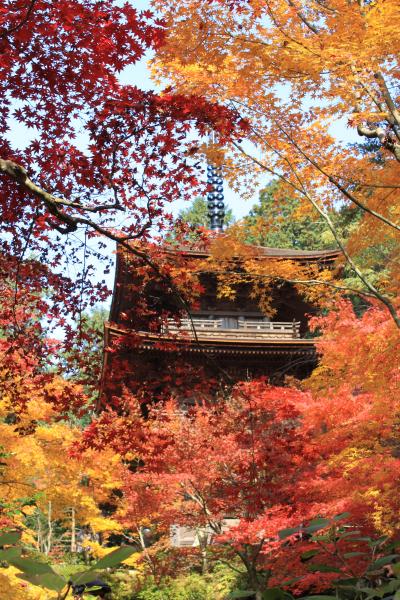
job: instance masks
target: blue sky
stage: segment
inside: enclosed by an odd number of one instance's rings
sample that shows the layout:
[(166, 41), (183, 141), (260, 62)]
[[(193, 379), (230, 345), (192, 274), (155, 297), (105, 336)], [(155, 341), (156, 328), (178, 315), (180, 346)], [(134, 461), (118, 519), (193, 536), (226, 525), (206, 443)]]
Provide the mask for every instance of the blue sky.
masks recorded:
[[(137, 85), (139, 88), (147, 90), (158, 90), (151, 78), (147, 64), (151, 56), (150, 52), (147, 56), (133, 66), (127, 68), (119, 75), (122, 83)], [(258, 191), (251, 200), (245, 200), (238, 194), (231, 189), (224, 183), (225, 203), (232, 209), (234, 214), (237, 219), (242, 217), (248, 213), (251, 207), (258, 200)], [(187, 203), (177, 201), (172, 208), (174, 214), (178, 213), (180, 209), (187, 206)], [(142, 1), (135, 3), (145, 6), (148, 2)]]
[[(149, 72), (146, 66), (148, 57), (139, 62), (134, 66), (127, 69), (121, 74), (121, 80), (125, 83), (135, 84), (142, 89), (156, 89), (149, 76)], [(34, 130), (29, 129), (12, 119), (10, 122), (10, 129), (7, 136), (10, 141), (15, 148), (23, 148), (27, 146), (34, 137), (35, 134)], [(245, 201), (225, 184), (224, 187), (226, 202), (233, 211), (236, 218), (240, 218), (247, 214), (251, 207), (257, 200), (258, 194), (255, 194), (251, 201)], [(173, 213), (177, 214), (181, 208), (187, 206), (187, 203), (177, 201), (172, 207)], [(77, 143), (84, 146), (86, 142), (83, 136), (77, 138)]]

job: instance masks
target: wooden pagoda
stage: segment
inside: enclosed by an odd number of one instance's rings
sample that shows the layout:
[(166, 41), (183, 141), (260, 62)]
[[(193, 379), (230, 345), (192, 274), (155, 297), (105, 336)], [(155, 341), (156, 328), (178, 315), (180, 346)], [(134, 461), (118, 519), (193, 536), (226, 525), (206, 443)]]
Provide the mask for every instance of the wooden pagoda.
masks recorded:
[[(178, 395), (180, 386), (187, 382), (189, 369), (192, 389), (196, 389), (196, 381), (213, 381), (217, 389), (225, 375), (231, 382), (265, 375), (274, 383), (282, 383), (286, 374), (304, 379), (316, 365), (316, 350), (308, 328), (308, 317), (316, 312), (315, 307), (305, 301), (290, 284), (280, 285), (273, 293), (275, 316), (272, 320), (264, 315), (250, 295), (248, 286), (244, 284), (234, 300), (219, 299), (213, 274), (205, 273), (201, 278), (203, 291), (196, 306), (178, 320), (167, 318), (154, 327), (154, 320), (144, 318), (138, 307), (142, 307), (144, 301), (153, 309), (149, 312), (160, 314), (170, 309), (174, 302), (168, 293), (150, 279), (148, 283), (140, 287), (140, 273), (124, 250), (118, 248), (114, 292), (109, 322), (105, 323), (105, 350), (102, 382), (103, 396), (110, 397), (118, 387), (120, 393), (123, 386), (137, 395), (139, 384), (146, 387), (150, 397), (155, 398), (162, 395), (163, 382)], [(324, 269), (331, 267), (339, 254), (337, 250), (313, 251), (253, 247), (259, 261), (289, 260), (302, 266), (312, 264)], [(208, 251), (168, 248), (167, 252), (193, 264), (204, 264)]]
[[(207, 262), (208, 250), (166, 246), (156, 250), (160, 254), (165, 254), (172, 263), (176, 260), (199, 274), (202, 290), (199, 300), (183, 313), (170, 289), (161, 282), (154, 271), (150, 276), (123, 248), (118, 248), (114, 291), (109, 322), (105, 323), (105, 348), (102, 376), (102, 397), (109, 400), (114, 394), (118, 397), (125, 389), (142, 397), (145, 403), (162, 397), (165, 391), (190, 400), (203, 390), (207, 381), (214, 393), (227, 383), (266, 375), (273, 383), (282, 383), (286, 374), (302, 378), (308, 375), (316, 364), (316, 350), (308, 329), (308, 317), (316, 312), (315, 307), (305, 301), (290, 283), (280, 284), (273, 292), (274, 320), (264, 315), (255, 301), (248, 283), (240, 284), (233, 300), (220, 297), (215, 273), (202, 269)], [(320, 270), (332, 267), (340, 252), (336, 250), (312, 251), (252, 246), (251, 252), (268, 273), (268, 262), (289, 261), (300, 268), (312, 265)], [(218, 235), (223, 236), (224, 217), (223, 170), (221, 166), (209, 164), (207, 169), (209, 228)]]

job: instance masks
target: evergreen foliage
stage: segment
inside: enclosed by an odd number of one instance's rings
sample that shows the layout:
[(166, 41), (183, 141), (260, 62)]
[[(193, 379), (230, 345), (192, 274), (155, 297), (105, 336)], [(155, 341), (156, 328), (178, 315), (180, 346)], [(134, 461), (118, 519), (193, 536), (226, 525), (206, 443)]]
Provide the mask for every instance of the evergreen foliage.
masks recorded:
[[(278, 181), (273, 181), (261, 191), (258, 203), (253, 206), (248, 215), (243, 220), (246, 240), (251, 243), (264, 246), (308, 250), (330, 249), (338, 247), (335, 240), (325, 221), (315, 213), (305, 213), (299, 211), (300, 203), (296, 197), (287, 195), (281, 196), (280, 185)], [(343, 241), (348, 238), (349, 232), (357, 223), (359, 216), (356, 210), (344, 208), (332, 212), (331, 216)]]
[[(200, 227), (209, 228), (209, 222), (207, 202), (205, 198), (200, 196), (195, 198), (190, 206), (184, 209), (179, 212), (178, 218), (182, 223), (187, 224), (191, 228), (196, 229)], [(224, 226), (228, 227), (233, 224), (234, 218), (232, 210), (225, 203), (225, 213)], [(191, 240), (196, 237), (195, 231), (189, 233), (188, 236)]]

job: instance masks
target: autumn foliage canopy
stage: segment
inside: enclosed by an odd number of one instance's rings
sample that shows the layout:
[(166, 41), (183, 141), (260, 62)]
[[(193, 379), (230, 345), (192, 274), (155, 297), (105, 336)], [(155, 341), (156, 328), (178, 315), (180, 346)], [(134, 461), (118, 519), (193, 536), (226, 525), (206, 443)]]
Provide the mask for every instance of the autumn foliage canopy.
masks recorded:
[[(156, 1), (151, 11), (113, 0), (0, 0), (0, 434), (0, 527), (22, 531), (25, 548), (49, 554), (77, 550), (77, 530), (82, 534), (81, 546), (98, 554), (127, 538), (138, 550), (135, 569), (168, 576), (207, 556), (240, 566), (258, 599), (268, 586), (282, 586), (295, 594), (328, 590), (337, 576), (366, 576), (366, 535), (384, 535), (394, 539), (400, 534), (398, 489), (400, 464), (398, 267), (400, 127), (399, 98), (399, 6), (397, 1), (198, 0)], [(203, 370), (172, 364), (163, 372), (140, 373), (130, 390), (118, 383), (95, 407), (100, 373), (99, 335), (88, 311), (111, 295), (104, 276), (112, 269), (115, 243), (128, 257), (141, 281), (132, 291), (136, 300), (122, 327), (128, 328), (131, 313), (154, 334), (172, 317), (178, 325), (203, 294), (201, 273), (213, 273), (220, 297), (234, 301), (237, 289), (245, 283), (262, 312), (274, 319), (271, 297), (274, 288), (288, 284), (321, 314), (311, 318), (309, 335), (314, 335), (319, 364), (305, 381), (289, 378), (279, 388), (263, 377), (230, 384), (205, 379)], [(174, 227), (171, 204), (206, 192), (204, 160), (223, 165), (230, 186), (250, 194), (266, 174), (280, 180), (272, 198), (278, 208), (289, 198), (297, 203), (292, 218), (322, 220), (340, 252), (336, 264), (327, 268), (286, 260), (259, 261), (240, 221), (222, 237), (200, 229), (196, 245), (208, 251), (196, 268), (180, 252), (186, 226)], [(18, 579), (18, 570), (0, 567), (0, 585), (18, 599), (36, 600), (35, 589)], [(199, 548), (180, 553), (171, 548), (171, 526), (192, 527), (200, 537)], [(150, 52), (153, 75), (164, 91), (142, 91), (135, 83), (135, 65)], [(343, 209), (351, 215), (347, 238), (336, 228), (335, 216)], [(327, 534), (320, 543), (325, 569), (315, 559), (313, 532), (321, 529)], [(146, 303), (145, 287), (167, 299), (164, 305)], [(362, 536), (351, 541), (350, 555), (343, 560), (344, 534)], [(271, 216), (266, 213), (256, 226), (269, 228)], [(149, 530), (151, 543), (144, 543), (143, 530)], [(117, 354), (120, 341), (106, 351)]]

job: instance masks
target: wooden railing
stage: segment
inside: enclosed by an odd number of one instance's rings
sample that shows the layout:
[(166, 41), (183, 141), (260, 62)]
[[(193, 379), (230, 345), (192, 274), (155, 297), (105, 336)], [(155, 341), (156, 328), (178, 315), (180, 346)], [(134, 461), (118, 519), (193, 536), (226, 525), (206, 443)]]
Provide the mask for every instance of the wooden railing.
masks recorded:
[(223, 319), (200, 319), (194, 317), (192, 321), (189, 319), (182, 319), (179, 326), (172, 320), (167, 323), (163, 329), (163, 333), (167, 333), (176, 334), (181, 332), (194, 338), (193, 327), (198, 337), (234, 339), (253, 339), (278, 338), (293, 339), (300, 338), (300, 322), (252, 321), (238, 320), (238, 328), (227, 328), (223, 327)]

